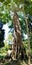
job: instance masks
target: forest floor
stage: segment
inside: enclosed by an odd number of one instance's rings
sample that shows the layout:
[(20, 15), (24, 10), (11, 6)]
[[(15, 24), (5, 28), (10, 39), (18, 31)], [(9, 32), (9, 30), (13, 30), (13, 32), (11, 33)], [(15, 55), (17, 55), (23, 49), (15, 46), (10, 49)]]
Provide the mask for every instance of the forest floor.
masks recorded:
[(3, 55), (0, 60), (0, 65), (27, 65), (25, 61), (21, 61), (20, 59), (16, 60), (6, 59), (3, 58)]
[[(7, 47), (0, 48), (0, 65), (26, 65), (28, 64), (24, 61), (19, 60), (21, 59), (15, 60), (11, 60), (11, 57), (10, 59), (6, 59), (4, 58), (6, 54), (8, 49), (9, 49), (8, 45)], [(32, 64), (31, 63), (31, 65), (32, 65)]]
[[(0, 62), (0, 65), (27, 65), (25, 61), (22, 62), (20, 59), (16, 61), (14, 60), (9, 59), (9, 60), (2, 59)], [(30, 65), (32, 65), (31, 63)]]

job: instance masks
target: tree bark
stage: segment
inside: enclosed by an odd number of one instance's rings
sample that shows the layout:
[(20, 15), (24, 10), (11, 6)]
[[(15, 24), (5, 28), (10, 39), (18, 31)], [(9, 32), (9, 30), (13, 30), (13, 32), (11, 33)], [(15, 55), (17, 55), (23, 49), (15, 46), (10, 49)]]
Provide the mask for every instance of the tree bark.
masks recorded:
[(18, 16), (16, 12), (14, 12), (13, 21), (14, 28), (14, 32), (13, 37), (14, 35), (14, 41), (13, 48), (15, 52), (15, 57), (16, 59), (16, 54), (19, 54), (19, 50), (22, 43), (21, 40), (21, 28)]
[(28, 65), (30, 65), (30, 43), (29, 34), (29, 30), (28, 26), (27, 17), (25, 17), (26, 25), (27, 29), (28, 41)]
[[(22, 36), (21, 32), (21, 28), (19, 20), (19, 18), (16, 12), (14, 12), (13, 20), (14, 30), (14, 36), (13, 34), (14, 38), (13, 50), (15, 55), (15, 59), (17, 55), (18, 58), (18, 56), (21, 51), (21, 48), (23, 52), (23, 46), (24, 48), (24, 46), (22, 42), (22, 37), (20, 36)], [(24, 53), (23, 53), (23, 57), (24, 57)]]

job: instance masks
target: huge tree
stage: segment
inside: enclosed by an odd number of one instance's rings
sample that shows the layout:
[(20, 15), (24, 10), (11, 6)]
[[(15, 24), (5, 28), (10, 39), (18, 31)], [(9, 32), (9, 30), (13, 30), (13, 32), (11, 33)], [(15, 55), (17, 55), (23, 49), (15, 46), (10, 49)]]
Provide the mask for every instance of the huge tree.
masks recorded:
[[(9, 21), (13, 20), (11, 17), (11, 10), (12, 12), (15, 12), (15, 16), (14, 17), (16, 17), (16, 19), (14, 18), (13, 24), (14, 23), (14, 28), (15, 28), (15, 25), (16, 27), (20, 26), (20, 24), (19, 25), (16, 25), (15, 23), (19, 23), (18, 15), (16, 15), (16, 12), (19, 12), (20, 11), (20, 12), (24, 12), (25, 16), (24, 17), (27, 15), (28, 16), (28, 13), (29, 15), (32, 15), (32, 0), (18, 0), (18, 1), (17, 0), (11, 0), (11, 1), (10, 0), (7, 1), (7, 0), (4, 1), (2, 0), (0, 1), (0, 17), (2, 19), (3, 23), (9, 22)], [(21, 40), (21, 35), (20, 35), (21, 33), (19, 28), (21, 28), (22, 27), (16, 28), (16, 30), (15, 29), (17, 35), (16, 36), (17, 36), (17, 40), (19, 40), (20, 42), (19, 42), (19, 44), (22, 44), (22, 42), (20, 41)], [(18, 34), (19, 34), (19, 37), (18, 37)], [(17, 30), (17, 29), (19, 29)], [(20, 39), (19, 38), (20, 37)], [(18, 21), (17, 20), (18, 20)], [(25, 20), (26, 21), (26, 20)], [(28, 29), (27, 29), (28, 30)], [(21, 30), (22, 31), (22, 30)], [(18, 31), (18, 32), (17, 32)], [(18, 33), (19, 32), (19, 33)], [(27, 32), (28, 33), (28, 32)], [(14, 39), (15, 40), (15, 39)], [(17, 42), (18, 42), (18, 41)], [(29, 43), (29, 42), (28, 42)]]

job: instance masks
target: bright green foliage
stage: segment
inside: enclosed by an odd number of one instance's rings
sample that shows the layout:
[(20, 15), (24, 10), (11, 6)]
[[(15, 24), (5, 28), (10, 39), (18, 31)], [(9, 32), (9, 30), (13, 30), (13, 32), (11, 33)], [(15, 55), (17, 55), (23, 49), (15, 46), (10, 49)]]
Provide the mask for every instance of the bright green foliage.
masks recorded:
[[(5, 24), (5, 22), (9, 22), (10, 19), (11, 21), (11, 17), (10, 13), (11, 15), (10, 11), (14, 11), (12, 12), (17, 11), (22, 11), (23, 6), (24, 7), (23, 12), (26, 12), (24, 13), (32, 15), (32, 1), (30, 0), (0, 0), (0, 17)], [(19, 8), (20, 6), (20, 10)], [(22, 5), (23, 4), (25, 5)]]

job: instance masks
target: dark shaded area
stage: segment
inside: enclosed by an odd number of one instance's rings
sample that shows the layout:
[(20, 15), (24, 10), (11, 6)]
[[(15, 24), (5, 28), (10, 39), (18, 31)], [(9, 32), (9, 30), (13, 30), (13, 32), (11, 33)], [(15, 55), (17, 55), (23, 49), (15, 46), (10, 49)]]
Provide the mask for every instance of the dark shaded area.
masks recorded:
[(4, 32), (5, 34), (4, 29), (2, 29), (3, 25), (2, 21), (0, 21), (0, 22), (0, 47), (3, 47), (4, 45), (4, 41), (3, 43), (4, 37)]
[(29, 32), (32, 32), (32, 22), (29, 22), (29, 24), (28, 22)]

